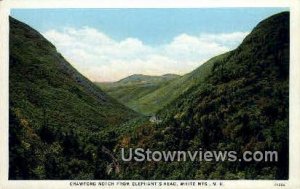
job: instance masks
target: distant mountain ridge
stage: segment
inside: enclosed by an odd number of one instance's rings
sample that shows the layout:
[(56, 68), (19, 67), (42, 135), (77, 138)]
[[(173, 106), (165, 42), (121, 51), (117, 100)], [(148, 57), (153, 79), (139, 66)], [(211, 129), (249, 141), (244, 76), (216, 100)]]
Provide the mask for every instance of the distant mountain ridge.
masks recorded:
[(143, 83), (143, 84), (147, 83), (152, 84), (152, 83), (168, 81), (176, 78), (180, 76), (179, 75), (173, 74), (167, 74), (160, 76), (154, 76), (139, 74), (135, 74), (130, 76), (129, 76), (114, 83), (116, 83), (126, 85), (132, 84), (136, 84)]
[[(130, 76), (129, 76), (120, 80), (116, 82), (104, 82), (102, 83), (98, 82), (94, 83), (99, 86), (103, 90), (119, 101), (127, 106), (132, 109), (143, 114), (147, 114), (144, 109), (140, 108), (144, 105), (138, 102), (140, 99), (156, 90), (162, 86), (167, 84), (178, 78), (182, 77), (175, 74), (166, 74), (159, 76), (154, 76), (139, 74), (135, 74)], [(144, 108), (146, 109), (155, 107), (150, 105)]]
[[(212, 58), (193, 71), (182, 76), (171, 75), (154, 77), (137, 74), (114, 83), (95, 85), (73, 68), (42, 35), (27, 25), (10, 17), (9, 102), (9, 179), (74, 179), (79, 180), (104, 179), (123, 180), (156, 179), (187, 180), (223, 179), (227, 180), (246, 179), (284, 180), (289, 178), (289, 15), (287, 11), (272, 16), (260, 22), (235, 50)], [(127, 162), (120, 161), (120, 148), (141, 148), (162, 151), (230, 151), (236, 151), (239, 155), (246, 151), (278, 151), (278, 162), (210, 161), (137, 162), (133, 161)]]
[(141, 84), (143, 85), (150, 84), (148, 85), (154, 84), (152, 85), (159, 83), (169, 81), (176, 78), (180, 77), (179, 75), (173, 74), (165, 74), (160, 76), (156, 76), (140, 74), (134, 74), (114, 82), (95, 82), (97, 85), (105, 87), (110, 87), (108, 88), (115, 87), (126, 86), (133, 85), (137, 85)]
[(190, 161), (180, 162), (142, 162), (129, 162), (122, 165), (125, 169), (121, 174), (123, 179), (172, 179), (180, 180), (187, 179), (223, 179), (227, 180), (240, 179), (254, 179), (285, 180), (289, 178), (289, 41), (289, 12), (283, 12), (272, 16), (260, 22), (235, 50), (227, 53), (214, 60), (209, 73), (204, 79), (199, 80), (166, 106), (157, 112), (155, 119), (160, 121), (155, 123), (147, 122), (124, 136), (119, 142), (118, 148), (147, 148), (153, 151), (196, 151), (200, 149), (204, 151), (235, 151), (240, 158), (245, 151), (256, 152), (276, 151), (278, 155), (278, 161), (254, 161), (246, 162), (242, 160), (233, 162), (225, 161), (206, 161), (194, 162)]
[(182, 76), (171, 74), (160, 76), (146, 76), (139, 74), (133, 75), (125, 78), (119, 81), (111, 83), (96, 83), (99, 87), (116, 99), (127, 106), (136, 111), (145, 115), (152, 115), (166, 106), (194, 85), (197, 85), (203, 81), (211, 72), (214, 62), (220, 59), (225, 57), (229, 53), (226, 53), (212, 58), (191, 72), (186, 74)]

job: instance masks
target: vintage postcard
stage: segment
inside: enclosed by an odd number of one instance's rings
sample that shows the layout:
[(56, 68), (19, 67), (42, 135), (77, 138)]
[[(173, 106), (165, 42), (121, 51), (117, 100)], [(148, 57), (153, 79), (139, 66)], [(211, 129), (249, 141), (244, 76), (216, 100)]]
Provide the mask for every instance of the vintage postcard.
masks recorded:
[(241, 2), (233, 1), (177, 1), (172, 2), (146, 1), (86, 1), (4, 1), (0, 1), (1, 15), (1, 108), (1, 188), (290, 188), (299, 188), (299, 133), (299, 54), (299, 15), (300, 1), (262, 1), (256, 5), (250, 1)]

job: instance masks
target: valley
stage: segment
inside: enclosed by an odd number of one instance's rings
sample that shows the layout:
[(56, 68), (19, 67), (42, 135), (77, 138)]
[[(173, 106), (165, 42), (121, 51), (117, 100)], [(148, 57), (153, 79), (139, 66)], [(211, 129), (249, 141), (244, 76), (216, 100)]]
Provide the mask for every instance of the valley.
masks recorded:
[[(181, 76), (172, 73), (160, 76), (151, 76), (135, 74), (113, 83), (93, 83), (77, 71), (57, 50), (55, 46), (30, 26), (10, 17), (9, 96), (9, 179), (17, 180), (44, 179), (54, 179), (58, 180), (75, 179), (79, 180), (106, 179), (150, 180), (221, 179), (228, 180), (241, 179), (288, 180), (289, 127), (289, 12), (282, 12), (260, 22), (236, 49), (212, 58), (193, 71)], [(149, 148), (153, 150), (196, 150), (200, 148), (204, 150), (235, 150), (240, 153), (249, 150), (276, 150), (279, 154), (279, 161), (274, 163), (250, 162), (120, 162), (120, 148)]]

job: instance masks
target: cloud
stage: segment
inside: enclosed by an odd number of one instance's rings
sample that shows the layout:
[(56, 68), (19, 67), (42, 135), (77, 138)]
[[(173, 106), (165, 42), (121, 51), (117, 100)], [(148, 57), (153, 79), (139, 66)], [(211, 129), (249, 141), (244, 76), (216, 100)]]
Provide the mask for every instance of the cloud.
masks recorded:
[(197, 36), (192, 36), (184, 33), (174, 37), (170, 43), (158, 45), (154, 47), (145, 44), (140, 40), (136, 38), (129, 38), (119, 41), (113, 39), (99, 30), (88, 27), (84, 27), (79, 29), (71, 28), (65, 28), (61, 30), (50, 30), (43, 33), (46, 38), (51, 41), (70, 63), (83, 74), (93, 81), (115, 81), (130, 75), (135, 74), (161, 75), (168, 73), (184, 74), (193, 70), (210, 58), (221, 53), (231, 50), (237, 46), (247, 34), (246, 32), (241, 32), (218, 34), (201, 34)]
[(237, 44), (241, 43), (244, 38), (250, 33), (248, 32), (232, 32), (234, 33), (230, 33), (212, 34), (203, 34), (202, 37), (203, 38), (208, 41), (213, 41), (220, 44), (231, 47), (232, 48), (236, 46)]

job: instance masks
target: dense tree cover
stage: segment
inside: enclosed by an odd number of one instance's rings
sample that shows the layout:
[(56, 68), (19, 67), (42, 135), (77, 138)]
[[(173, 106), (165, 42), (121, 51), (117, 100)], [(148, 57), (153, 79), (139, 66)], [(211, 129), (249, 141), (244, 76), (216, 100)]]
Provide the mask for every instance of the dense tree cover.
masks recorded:
[(124, 168), (119, 177), (127, 179), (288, 179), (288, 161), (289, 155), (288, 142), (289, 66), (289, 13), (285, 12), (273, 16), (259, 23), (245, 39), (239, 47), (215, 62), (212, 68), (211, 74), (206, 77), (204, 81), (192, 86), (169, 105), (157, 113), (162, 122), (158, 124), (146, 123), (139, 127), (135, 131), (124, 136), (118, 147), (133, 148), (141, 147), (156, 150), (196, 150), (200, 148), (204, 150), (235, 150), (240, 154), (247, 150), (255, 151), (274, 150), (278, 151), (279, 157), (279, 162), (165, 162), (136, 162), (124, 163)]
[(80, 179), (109, 178), (106, 169), (112, 160), (109, 156), (102, 152), (102, 145), (111, 150), (117, 141), (117, 133), (120, 125), (141, 115), (125, 107), (103, 92), (91, 82), (80, 74), (56, 51), (55, 47), (36, 31), (28, 26), (10, 17), (10, 51), (9, 74), (9, 84), (10, 106), (9, 111), (10, 121), (9, 130), (10, 160), (9, 175), (10, 179)]
[(203, 82), (204, 78), (210, 74), (214, 62), (226, 55), (227, 53), (220, 55), (212, 58), (198, 68), (189, 73), (182, 76), (177, 76), (173, 74), (169, 74), (161, 76), (145, 76), (137, 74), (129, 77), (117, 82), (111, 83), (97, 83), (98, 86), (110, 95), (132, 109), (142, 114), (147, 115), (154, 115), (158, 111), (162, 109), (185, 92), (194, 85), (198, 84)]
[[(143, 102), (147, 113), (155, 113), (161, 122), (153, 123), (143, 116), (122, 105), (108, 95), (81, 75), (56, 51), (55, 47), (34, 30), (12, 18), (10, 20), (10, 115), (9, 136), (10, 160), (9, 175), (10, 179), (288, 179), (288, 132), (289, 58), (289, 14), (285, 12), (271, 17), (258, 24), (237, 49), (214, 58), (191, 73), (168, 82), (142, 98), (137, 103)], [(123, 147), (140, 147), (155, 150), (199, 150), (200, 146), (204, 150), (234, 150), (241, 152), (248, 150), (277, 150), (279, 154), (279, 162), (198, 162), (121, 162), (119, 149)]]
[(96, 82), (95, 84), (99, 86), (105, 92), (130, 108), (142, 114), (149, 115), (159, 108), (162, 104), (154, 104), (154, 102), (151, 104), (144, 102), (144, 98), (150, 94), (154, 93), (162, 87), (167, 85), (181, 76), (174, 74), (167, 74), (160, 76), (152, 76), (140, 74), (135, 74), (130, 76), (129, 76), (120, 80), (116, 82)]

